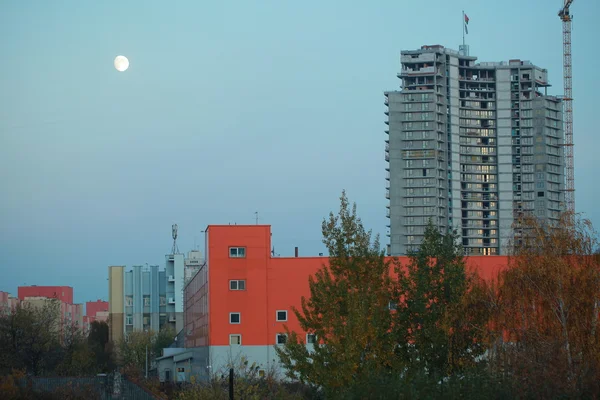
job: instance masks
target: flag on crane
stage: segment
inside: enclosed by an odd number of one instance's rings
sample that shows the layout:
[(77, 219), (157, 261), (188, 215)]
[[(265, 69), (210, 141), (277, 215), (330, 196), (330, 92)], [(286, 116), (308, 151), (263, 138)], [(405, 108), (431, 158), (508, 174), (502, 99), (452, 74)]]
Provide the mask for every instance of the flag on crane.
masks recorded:
[(464, 13), (464, 28), (466, 33), (468, 34), (468, 28), (469, 18), (466, 13), (465, 15)]

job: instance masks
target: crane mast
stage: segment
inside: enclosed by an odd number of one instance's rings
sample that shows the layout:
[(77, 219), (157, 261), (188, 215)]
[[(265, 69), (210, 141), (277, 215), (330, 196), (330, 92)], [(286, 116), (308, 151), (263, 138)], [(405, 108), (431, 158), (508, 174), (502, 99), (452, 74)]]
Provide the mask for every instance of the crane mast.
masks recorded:
[(572, 73), (571, 44), (572, 17), (570, 13), (570, 7), (574, 0), (564, 0), (564, 7), (559, 11), (558, 15), (561, 19), (563, 23), (563, 61), (564, 95), (564, 134), (565, 136), (564, 149), (566, 184), (564, 195), (567, 211), (575, 212), (575, 197), (574, 174), (574, 162), (573, 119)]

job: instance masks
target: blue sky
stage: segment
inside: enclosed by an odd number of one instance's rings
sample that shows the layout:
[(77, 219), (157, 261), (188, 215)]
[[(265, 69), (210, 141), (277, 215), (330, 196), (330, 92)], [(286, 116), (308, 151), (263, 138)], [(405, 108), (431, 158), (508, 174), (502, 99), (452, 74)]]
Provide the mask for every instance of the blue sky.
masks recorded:
[[(470, 16), (468, 41), (472, 53), (484, 62), (523, 58), (549, 70), (552, 94), (562, 94), (562, 32), (557, 13), (562, 0), (450, 1), (254, 1), (46, 1), (6, 0), (0, 3), (0, 272), (0, 290), (16, 293), (17, 285), (73, 285), (77, 302), (107, 297), (107, 265), (162, 264), (171, 247), (171, 223), (179, 223), (179, 248), (186, 251), (204, 240), (201, 232), (207, 224), (254, 223), (256, 210), (262, 223), (273, 225), (273, 242), (280, 255), (292, 255), (296, 245), (304, 256), (324, 251), (319, 224), (330, 210), (336, 210), (342, 188), (356, 203), (366, 226), (385, 237), (384, 91), (398, 88), (399, 50), (419, 48), (422, 44), (440, 44), (456, 49), (461, 41), (461, 9)], [(573, 49), (574, 75), (577, 209), (600, 225), (600, 214), (594, 203), (600, 194), (594, 177), (600, 172), (596, 159), (600, 143), (592, 108), (599, 88), (597, 39), (599, 35), (600, 2), (576, 1), (571, 9), (574, 16)], [(132, 66), (124, 73), (117, 73), (112, 64), (115, 55), (127, 55)]]

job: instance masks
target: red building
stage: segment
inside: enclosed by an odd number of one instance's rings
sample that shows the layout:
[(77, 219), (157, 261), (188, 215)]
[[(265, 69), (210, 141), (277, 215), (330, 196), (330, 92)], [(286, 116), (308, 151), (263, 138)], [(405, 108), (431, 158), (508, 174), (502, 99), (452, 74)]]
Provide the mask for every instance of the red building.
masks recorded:
[(109, 307), (109, 302), (98, 299), (97, 301), (91, 302), (86, 302), (86, 313), (83, 319), (83, 324), (85, 330), (89, 329), (90, 324), (95, 321), (108, 321)]
[[(244, 355), (265, 368), (277, 367), (276, 354), (273, 347), (286, 339), (280, 336), (284, 331), (284, 325), (300, 333), (300, 326), (292, 311), (292, 307), (300, 308), (301, 296), (310, 296), (308, 278), (329, 262), (327, 257), (272, 257), (270, 225), (230, 226), (210, 225), (206, 231), (206, 263), (184, 289), (184, 321), (185, 345), (190, 355), (187, 373), (202, 375), (208, 371), (217, 372), (234, 358)], [(482, 278), (489, 279), (497, 275), (498, 271), (506, 267), (508, 259), (504, 256), (472, 256), (467, 259), (468, 268), (476, 270)], [(407, 264), (408, 257), (399, 257), (401, 264)], [(307, 337), (307, 344), (313, 338)]]
[(18, 287), (18, 298), (24, 303), (37, 307), (42, 307), (47, 303), (48, 299), (57, 299), (60, 303), (59, 311), (60, 315), (60, 323), (61, 329), (64, 324), (72, 325), (81, 328), (83, 327), (83, 304), (73, 304), (73, 288), (68, 286), (37, 286), (22, 286)]
[(22, 286), (18, 287), (18, 299), (23, 300), (27, 297), (39, 297), (54, 298), (58, 299), (62, 302), (69, 304), (73, 304), (73, 288), (68, 286), (38, 286), (35, 285), (31, 286)]

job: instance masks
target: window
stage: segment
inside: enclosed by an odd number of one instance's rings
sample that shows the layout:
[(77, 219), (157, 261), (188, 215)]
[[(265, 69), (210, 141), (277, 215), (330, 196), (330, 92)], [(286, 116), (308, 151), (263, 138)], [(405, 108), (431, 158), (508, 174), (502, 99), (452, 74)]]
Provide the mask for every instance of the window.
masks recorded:
[(287, 310), (278, 310), (276, 313), (276, 320), (279, 321), (287, 321)]
[(129, 315), (127, 316), (126, 317), (126, 325), (133, 325), (133, 316)]
[(281, 345), (285, 344), (287, 341), (287, 335), (285, 334), (277, 334), (276, 337), (276, 344)]
[(230, 247), (229, 250), (229, 254), (230, 258), (245, 258), (245, 252), (246, 248), (244, 247)]
[(314, 334), (307, 334), (306, 337), (306, 343), (309, 344), (315, 344), (316, 342), (316, 335)]
[(150, 296), (145, 296), (144, 295), (143, 300), (144, 307), (149, 307), (150, 305)]
[(241, 334), (233, 334), (229, 335), (229, 344), (232, 345), (241, 345)]
[(388, 304), (388, 309), (391, 310), (396, 310), (397, 308), (397, 303), (393, 301), (390, 301)]
[(245, 290), (245, 280), (230, 280), (230, 290)]
[(239, 312), (229, 313), (230, 324), (240, 324), (241, 318), (241, 316)]
[(125, 305), (128, 306), (133, 306), (133, 297), (131, 296), (126, 296), (125, 299)]
[(160, 306), (166, 306), (166, 297), (164, 296), (160, 296)]

